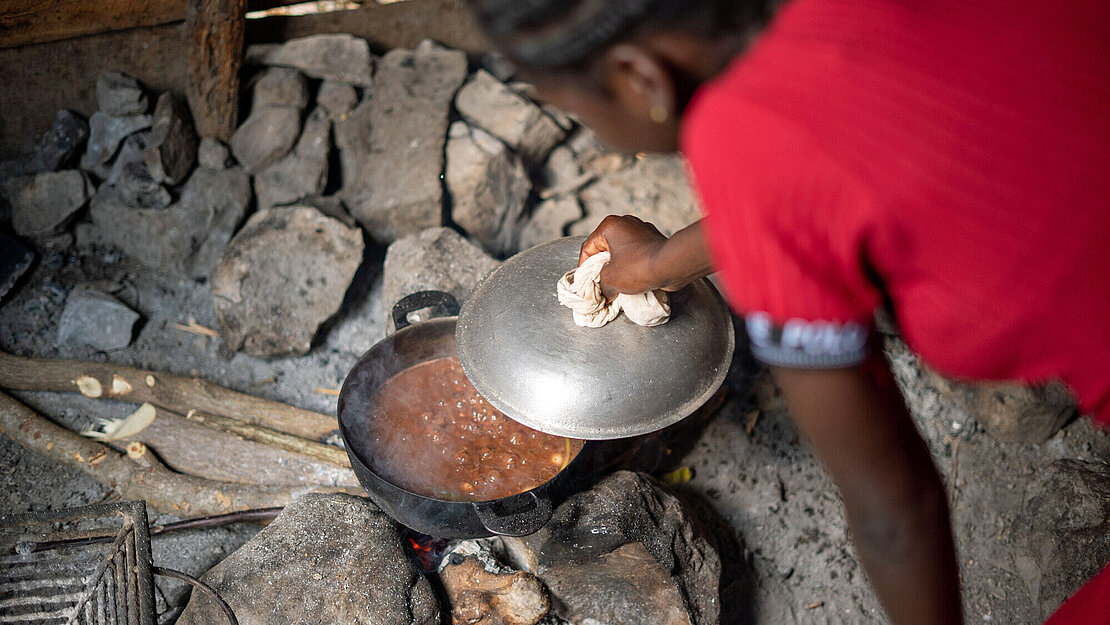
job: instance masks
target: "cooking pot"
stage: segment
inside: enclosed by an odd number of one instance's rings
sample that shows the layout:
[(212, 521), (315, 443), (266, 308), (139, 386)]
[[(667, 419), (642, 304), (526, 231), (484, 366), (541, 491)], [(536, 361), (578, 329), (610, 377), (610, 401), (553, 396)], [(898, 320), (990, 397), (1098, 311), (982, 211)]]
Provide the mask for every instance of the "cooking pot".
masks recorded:
[[(534, 489), (498, 499), (485, 501), (455, 501), (439, 499), (412, 492), (389, 482), (371, 468), (370, 436), (367, 431), (368, 415), (375, 414), (375, 391), (403, 370), (431, 360), (456, 357), (456, 323), (459, 305), (450, 294), (437, 291), (423, 291), (404, 297), (393, 307), (392, 315), (397, 331), (370, 348), (355, 365), (344, 382), (338, 400), (339, 429), (354, 472), (372, 500), (390, 516), (404, 525), (425, 534), (443, 538), (475, 538), (496, 535), (521, 536), (534, 533), (548, 521), (552, 513), (552, 499), (561, 493), (561, 486), (572, 479), (577, 459), (583, 455), (582, 451), (554, 477)], [(409, 316), (428, 308), (433, 318), (412, 322)]]

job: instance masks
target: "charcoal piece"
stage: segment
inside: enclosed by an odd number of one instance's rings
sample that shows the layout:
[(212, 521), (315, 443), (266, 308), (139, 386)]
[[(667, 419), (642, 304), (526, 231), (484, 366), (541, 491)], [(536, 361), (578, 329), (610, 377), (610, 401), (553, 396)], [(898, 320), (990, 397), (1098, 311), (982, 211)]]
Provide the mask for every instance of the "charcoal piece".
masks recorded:
[(141, 316), (110, 295), (96, 289), (83, 285), (74, 288), (67, 298), (65, 307), (61, 316), (57, 338), (57, 345), (82, 346), (90, 346), (102, 351), (120, 350), (130, 344), (135, 323)]
[(12, 288), (29, 267), (34, 258), (34, 252), (15, 237), (0, 229), (0, 301)]

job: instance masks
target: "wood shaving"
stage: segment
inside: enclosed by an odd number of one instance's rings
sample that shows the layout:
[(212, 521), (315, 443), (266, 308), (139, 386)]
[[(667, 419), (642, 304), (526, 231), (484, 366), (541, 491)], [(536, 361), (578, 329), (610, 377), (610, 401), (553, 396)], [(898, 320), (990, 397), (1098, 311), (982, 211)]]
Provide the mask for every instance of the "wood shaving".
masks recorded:
[(212, 338), (218, 338), (219, 334), (217, 330), (198, 324), (194, 319), (190, 318), (187, 324), (173, 323), (170, 326), (178, 330)]
[(132, 438), (151, 424), (157, 415), (157, 409), (150, 403), (144, 403), (134, 413), (123, 419), (100, 419), (90, 428), (81, 432), (82, 435), (94, 439), (111, 441)]

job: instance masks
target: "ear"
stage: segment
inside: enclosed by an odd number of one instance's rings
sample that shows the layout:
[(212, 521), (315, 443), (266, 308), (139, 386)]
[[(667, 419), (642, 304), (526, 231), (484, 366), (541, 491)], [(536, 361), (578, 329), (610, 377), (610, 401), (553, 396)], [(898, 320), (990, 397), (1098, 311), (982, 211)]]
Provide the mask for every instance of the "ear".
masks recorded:
[(670, 70), (664, 59), (649, 49), (633, 43), (619, 43), (606, 50), (603, 62), (605, 84), (614, 98), (626, 114), (651, 122), (662, 110), (671, 120), (676, 116), (677, 108), (675, 82)]

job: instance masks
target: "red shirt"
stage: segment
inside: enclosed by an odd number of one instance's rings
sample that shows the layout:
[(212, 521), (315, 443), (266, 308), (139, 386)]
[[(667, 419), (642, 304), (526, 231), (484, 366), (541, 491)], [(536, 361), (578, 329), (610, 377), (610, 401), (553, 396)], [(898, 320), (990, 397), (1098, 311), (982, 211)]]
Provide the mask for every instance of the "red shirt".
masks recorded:
[(732, 307), (748, 316), (754, 352), (769, 363), (790, 366), (845, 366), (859, 361), (873, 310), (888, 298), (906, 341), (928, 364), (949, 375), (968, 379), (1065, 381), (1080, 398), (1081, 409), (1110, 424), (1110, 12), (1101, 0), (1003, 2), (998, 0), (792, 0), (752, 47), (694, 97), (684, 120), (683, 147), (704, 205), (710, 248)]

